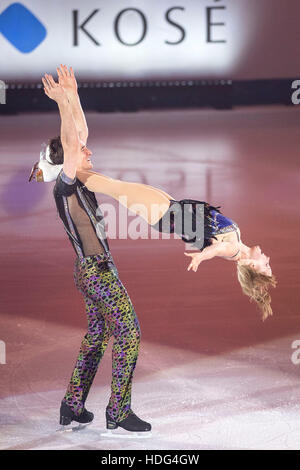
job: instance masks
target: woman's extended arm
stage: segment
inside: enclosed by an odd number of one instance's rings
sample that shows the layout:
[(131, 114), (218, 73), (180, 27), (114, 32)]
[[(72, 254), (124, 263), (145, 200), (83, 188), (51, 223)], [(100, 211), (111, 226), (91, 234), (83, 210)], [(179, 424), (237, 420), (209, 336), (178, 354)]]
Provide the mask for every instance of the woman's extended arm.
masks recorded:
[(188, 267), (188, 272), (191, 268), (195, 272), (197, 271), (199, 264), (203, 261), (211, 259), (217, 256), (222, 256), (229, 257), (233, 255), (237, 250), (239, 246), (238, 242), (234, 243), (230, 242), (219, 242), (206, 247), (202, 252), (192, 253), (185, 253), (185, 255), (191, 257), (192, 259)]

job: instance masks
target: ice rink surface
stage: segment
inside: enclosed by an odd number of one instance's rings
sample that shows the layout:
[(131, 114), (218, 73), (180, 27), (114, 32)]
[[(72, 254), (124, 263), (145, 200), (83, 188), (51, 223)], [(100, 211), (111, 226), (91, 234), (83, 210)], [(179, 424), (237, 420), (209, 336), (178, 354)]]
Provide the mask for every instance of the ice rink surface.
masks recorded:
[[(105, 426), (105, 410), (110, 394), (111, 364), (111, 343), (102, 360), (86, 405), (95, 415), (94, 423), (79, 432), (58, 433), (59, 406), (69, 380), (86, 326), (83, 300), (73, 283), (74, 253), (57, 216), (52, 195), (53, 184), (29, 184), (27, 180), (32, 164), (39, 159), (40, 144), (59, 132), (58, 114), (0, 116), (1, 142), (0, 152), (1, 292), (0, 341), (5, 343), (5, 356), (2, 349), (0, 369), (0, 449), (196, 449), (300, 449), (300, 351), (300, 336), (299, 201), (300, 107), (238, 108), (230, 111), (202, 110), (121, 114), (87, 114), (90, 133), (88, 145), (93, 152), (94, 170), (116, 178), (141, 182), (163, 189), (176, 198), (194, 198), (221, 205), (223, 213), (239, 224), (243, 242), (249, 246), (259, 244), (268, 256), (279, 286), (271, 291), (274, 315), (262, 323), (255, 305), (244, 296), (237, 281), (235, 263), (217, 259), (201, 264), (197, 273), (188, 272), (183, 242), (176, 240), (127, 239), (110, 234), (110, 246), (122, 281), (127, 289), (139, 318), (142, 331), (141, 347), (133, 382), (132, 409), (139, 416), (152, 424), (152, 437), (148, 439), (102, 437)], [(101, 207), (111, 201), (96, 195)], [(141, 224), (141, 233), (146, 233), (146, 227)]]

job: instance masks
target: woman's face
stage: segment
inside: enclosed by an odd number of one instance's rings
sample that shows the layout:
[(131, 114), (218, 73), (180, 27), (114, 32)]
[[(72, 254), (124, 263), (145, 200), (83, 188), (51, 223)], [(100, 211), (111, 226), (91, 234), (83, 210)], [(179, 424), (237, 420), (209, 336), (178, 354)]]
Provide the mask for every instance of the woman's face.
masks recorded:
[(250, 249), (250, 261), (249, 265), (252, 267), (257, 271), (263, 274), (270, 276), (272, 275), (272, 271), (269, 263), (270, 261), (270, 257), (266, 256), (261, 250), (260, 246), (255, 246)]

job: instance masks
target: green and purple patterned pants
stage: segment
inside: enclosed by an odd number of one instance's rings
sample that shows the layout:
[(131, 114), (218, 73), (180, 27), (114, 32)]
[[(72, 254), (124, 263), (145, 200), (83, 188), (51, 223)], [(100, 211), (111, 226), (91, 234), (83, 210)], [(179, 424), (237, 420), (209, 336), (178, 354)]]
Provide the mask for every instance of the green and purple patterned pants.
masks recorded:
[(140, 339), (140, 329), (137, 317), (127, 292), (114, 270), (108, 263), (106, 254), (99, 254), (75, 259), (74, 278), (76, 286), (84, 297), (88, 322), (88, 330), (83, 339), (79, 353), (64, 400), (78, 416), (82, 411), (100, 361), (105, 351), (110, 338), (114, 337), (112, 356), (112, 373), (111, 394), (107, 409), (110, 416), (117, 421), (121, 421), (127, 417), (131, 406), (131, 396), (132, 378), (138, 355)]

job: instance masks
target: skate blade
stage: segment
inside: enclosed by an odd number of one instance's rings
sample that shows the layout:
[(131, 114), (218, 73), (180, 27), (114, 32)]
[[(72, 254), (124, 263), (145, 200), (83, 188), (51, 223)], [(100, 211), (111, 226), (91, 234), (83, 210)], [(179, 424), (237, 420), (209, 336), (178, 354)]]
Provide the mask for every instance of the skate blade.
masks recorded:
[(58, 430), (56, 431), (61, 433), (70, 432), (75, 432), (80, 431), (84, 429), (89, 425), (92, 423), (90, 422), (91, 423), (87, 423), (81, 424), (83, 423), (79, 423), (76, 425), (71, 425), (73, 424), (67, 425), (61, 425)]
[(107, 430), (101, 433), (100, 436), (110, 438), (125, 438), (129, 439), (138, 438), (143, 438), (143, 439), (152, 437), (152, 433), (150, 431), (142, 432), (127, 431), (122, 429), (118, 429), (114, 430)]

